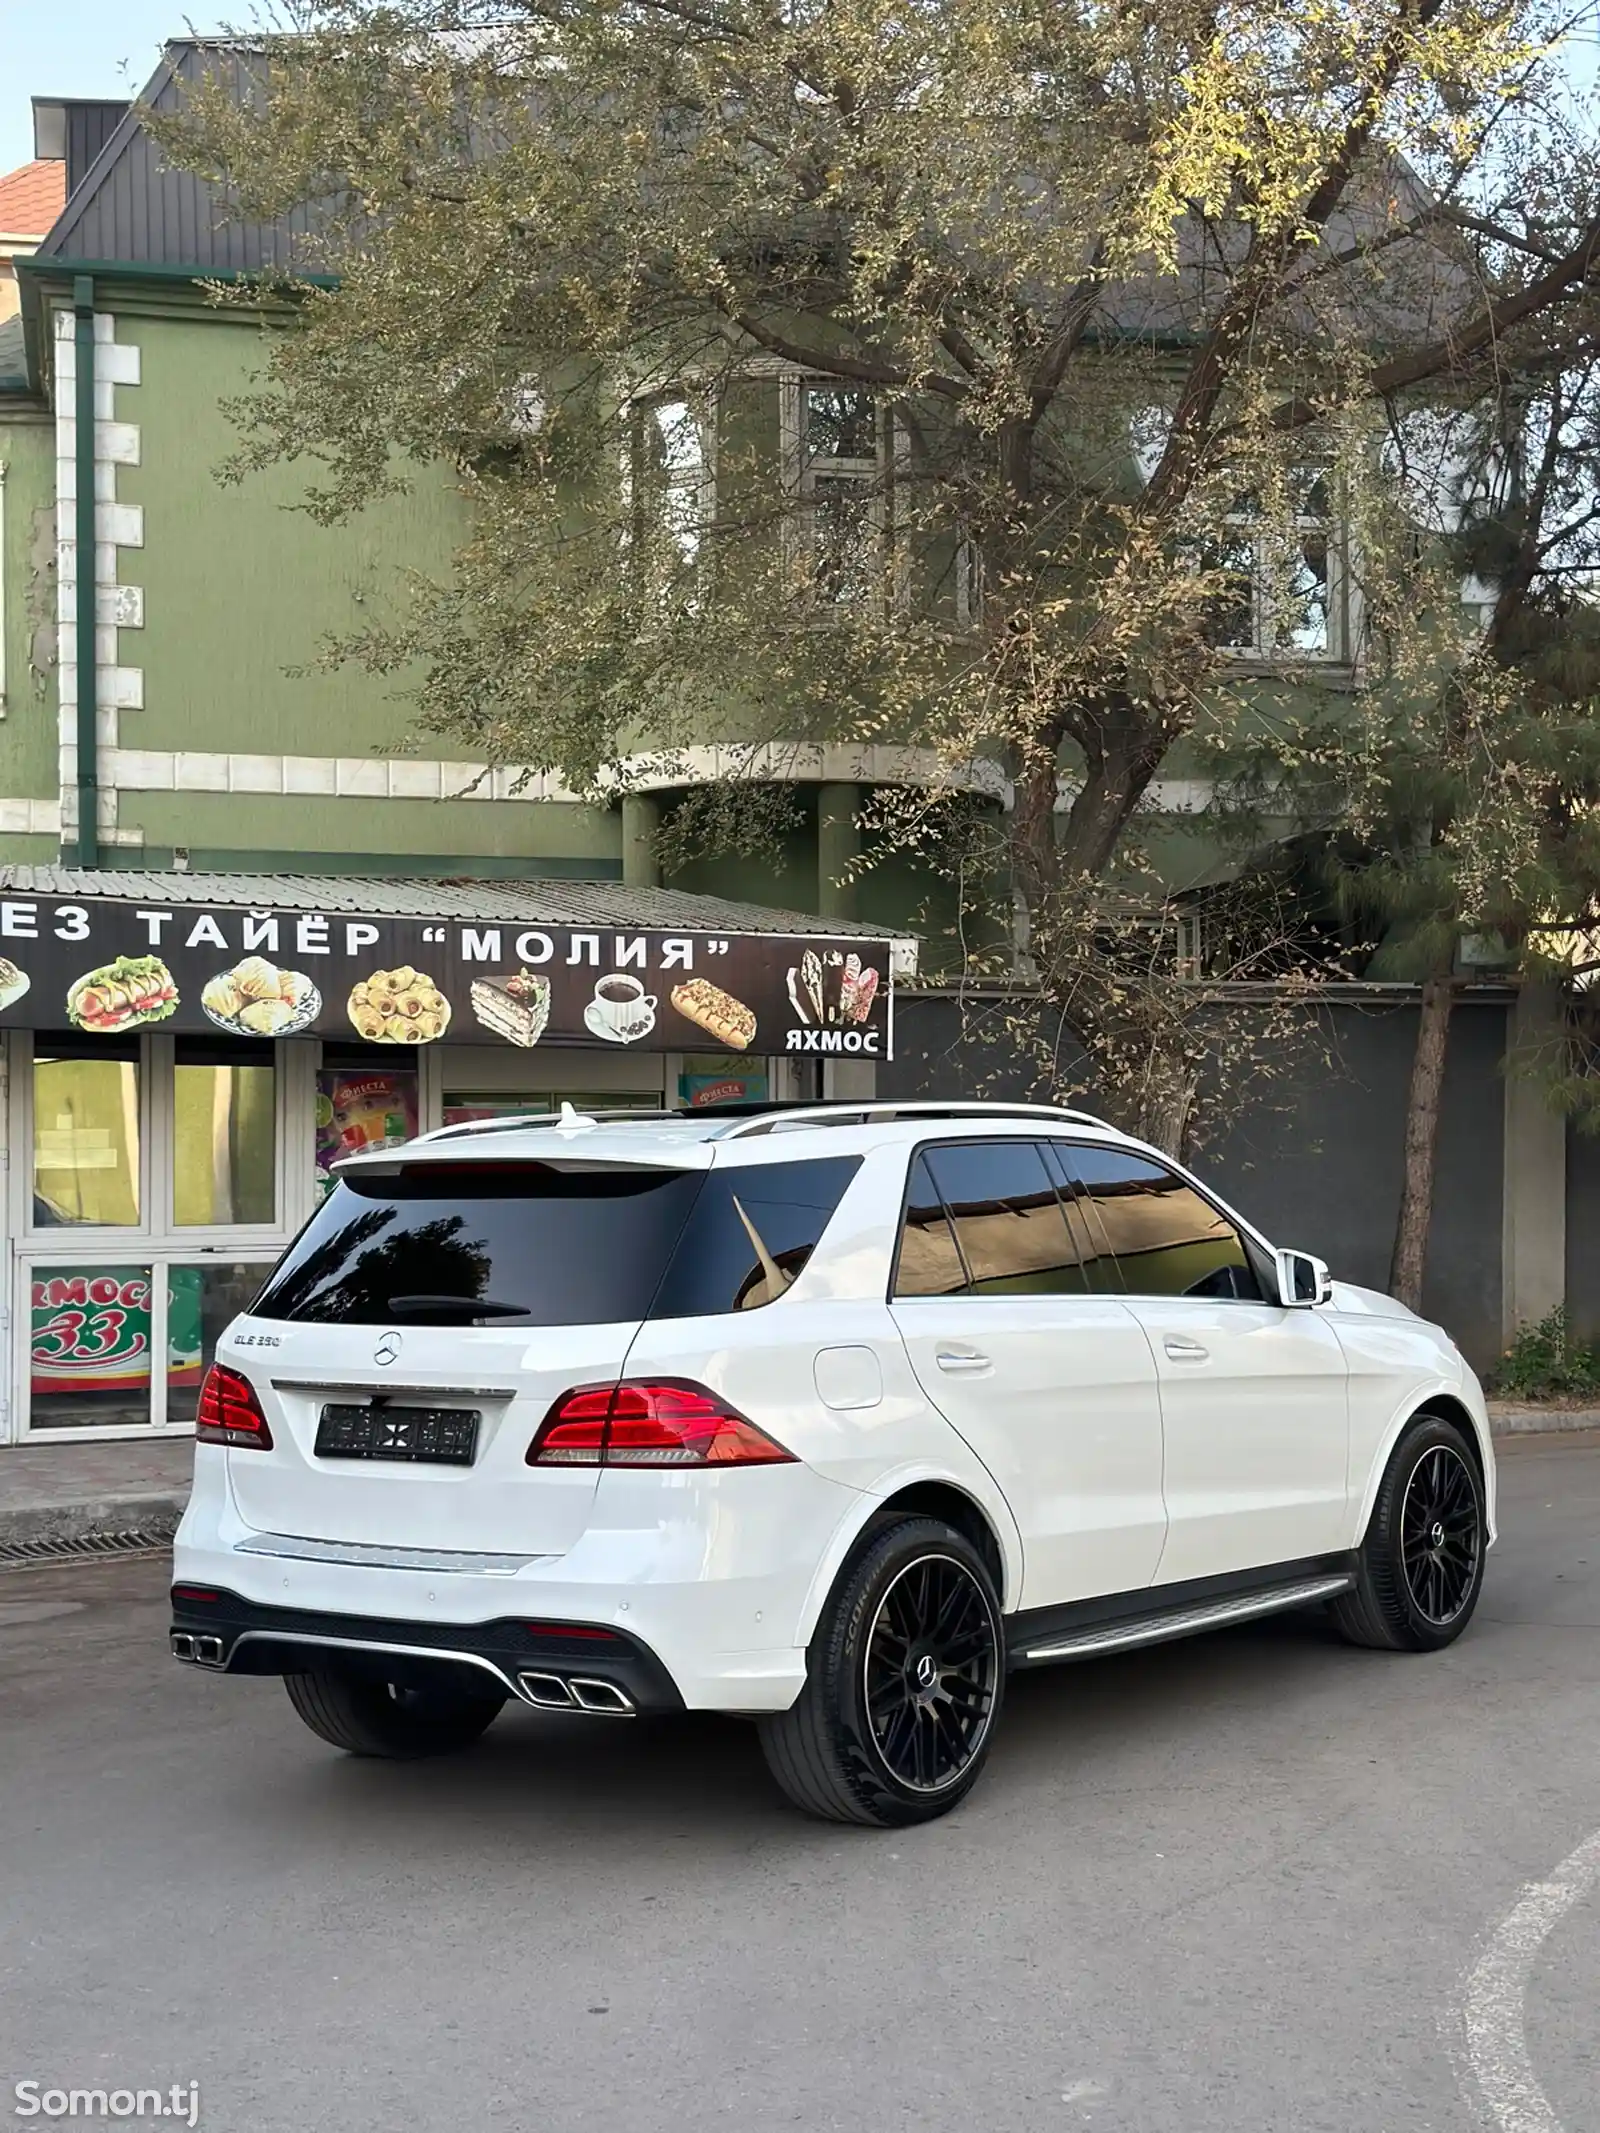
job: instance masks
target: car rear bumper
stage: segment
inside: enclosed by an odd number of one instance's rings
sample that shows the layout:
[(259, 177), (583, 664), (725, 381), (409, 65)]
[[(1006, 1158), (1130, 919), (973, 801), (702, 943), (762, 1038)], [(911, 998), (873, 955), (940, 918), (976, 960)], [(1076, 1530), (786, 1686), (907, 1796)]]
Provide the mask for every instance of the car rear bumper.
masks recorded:
[(230, 1591), (181, 1583), (173, 1587), (170, 1644), (174, 1657), (214, 1671), (249, 1675), (278, 1675), (336, 1668), (417, 1685), (451, 1678), (464, 1688), (497, 1689), (539, 1707), (615, 1717), (683, 1709), (683, 1697), (659, 1658), (640, 1639), (616, 1630), (505, 1618), (470, 1625), (340, 1614), (260, 1604)]
[[(230, 1673), (302, 1671), (314, 1663), (368, 1667), (386, 1654), (396, 1679), (406, 1665), (491, 1672), (506, 1692), (539, 1703), (519, 1681), (522, 1673), (550, 1671), (567, 1680), (616, 1678), (639, 1710), (682, 1708), (758, 1713), (788, 1709), (805, 1683), (806, 1602), (837, 1534), (860, 1520), (861, 1495), (800, 1466), (605, 1476), (583, 1540), (563, 1555), (520, 1557), (311, 1540), (261, 1533), (240, 1519), (227, 1474), (230, 1453), (199, 1446), (194, 1489), (174, 1545), (174, 1585), (217, 1593), (224, 1629), (209, 1627), (200, 1602), (175, 1611), (173, 1630), (179, 1637), (222, 1636), (202, 1663)], [(578, 1651), (558, 1653), (564, 1667), (539, 1668), (540, 1640), (522, 1635), (528, 1625), (571, 1628)], [(606, 1639), (580, 1635), (596, 1629), (616, 1634), (605, 1664), (598, 1663)]]

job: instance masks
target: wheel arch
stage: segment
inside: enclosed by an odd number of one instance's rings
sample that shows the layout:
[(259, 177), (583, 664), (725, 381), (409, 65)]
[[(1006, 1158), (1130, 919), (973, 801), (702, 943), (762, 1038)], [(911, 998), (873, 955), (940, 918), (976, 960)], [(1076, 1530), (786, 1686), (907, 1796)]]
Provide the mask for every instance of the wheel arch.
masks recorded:
[(1357, 1546), (1365, 1538), (1381, 1482), (1400, 1439), (1416, 1420), (1430, 1416), (1451, 1422), (1461, 1430), (1477, 1468), (1479, 1481), (1484, 1493), (1491, 1542), (1495, 1536), (1496, 1495), (1494, 1459), (1486, 1422), (1456, 1390), (1441, 1386), (1421, 1396), (1412, 1396), (1393, 1419), (1372, 1461), (1365, 1488), (1357, 1531)]
[(905, 1471), (890, 1478), (856, 1507), (853, 1516), (842, 1523), (812, 1581), (799, 1625), (798, 1642), (809, 1644), (828, 1596), (844, 1568), (869, 1536), (894, 1517), (927, 1516), (941, 1519), (967, 1537), (987, 1563), (1000, 1596), (1002, 1611), (1015, 1607), (1022, 1583), (1022, 1550), (1020, 1534), (1003, 1503), (984, 1501), (969, 1487), (940, 1471)]

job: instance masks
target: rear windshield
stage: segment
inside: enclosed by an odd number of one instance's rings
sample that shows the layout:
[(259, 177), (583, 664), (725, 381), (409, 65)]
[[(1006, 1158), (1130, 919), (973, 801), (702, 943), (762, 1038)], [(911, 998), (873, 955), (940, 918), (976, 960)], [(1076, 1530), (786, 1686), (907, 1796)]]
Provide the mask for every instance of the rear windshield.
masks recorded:
[(550, 1326), (703, 1315), (757, 1307), (780, 1295), (818, 1242), (859, 1159), (837, 1157), (697, 1171), (608, 1167), (568, 1171), (541, 1164), (418, 1164), (385, 1174), (358, 1172), (341, 1180), (281, 1261), (253, 1309), (267, 1319), (354, 1325), (516, 1323)]

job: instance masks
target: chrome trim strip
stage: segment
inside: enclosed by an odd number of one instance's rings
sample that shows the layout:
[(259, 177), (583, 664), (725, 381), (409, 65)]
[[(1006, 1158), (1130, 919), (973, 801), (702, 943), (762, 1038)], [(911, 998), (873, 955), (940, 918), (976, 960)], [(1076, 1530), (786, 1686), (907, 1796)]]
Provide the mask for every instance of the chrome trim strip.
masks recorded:
[(467, 1651), (286, 1631), (246, 1630), (236, 1638), (229, 1655), (228, 1670), (231, 1670), (233, 1655), (246, 1643), (259, 1642), (305, 1646), (438, 1660), (473, 1666), (487, 1673), (518, 1700), (528, 1701), (512, 1678), (482, 1655)]
[(1167, 1614), (1141, 1617), (1134, 1621), (1099, 1628), (1043, 1646), (1028, 1648), (1023, 1656), (1030, 1661), (1087, 1657), (1162, 1642), (1269, 1615), (1350, 1590), (1356, 1579), (1349, 1573), (1331, 1575)]
[(517, 1396), (513, 1388), (445, 1384), (426, 1386), (386, 1382), (378, 1377), (366, 1382), (344, 1379), (337, 1381), (306, 1380), (273, 1376), (270, 1381), (273, 1391), (331, 1394), (336, 1393), (352, 1397), (383, 1395), (388, 1402), (418, 1400), (434, 1405), (458, 1399), (511, 1401)]
[(525, 1555), (400, 1547), (352, 1542), (337, 1542), (258, 1532), (251, 1539), (235, 1542), (233, 1552), (291, 1560), (450, 1575), (514, 1576), (537, 1562), (554, 1559), (547, 1554)]

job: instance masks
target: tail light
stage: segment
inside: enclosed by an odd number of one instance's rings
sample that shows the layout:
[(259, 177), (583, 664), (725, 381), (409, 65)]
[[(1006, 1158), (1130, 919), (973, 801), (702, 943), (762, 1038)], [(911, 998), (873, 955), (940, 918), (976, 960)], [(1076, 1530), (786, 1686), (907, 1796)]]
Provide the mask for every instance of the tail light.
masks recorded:
[(253, 1385), (240, 1374), (220, 1364), (212, 1364), (201, 1386), (196, 1417), (196, 1435), (200, 1441), (224, 1444), (235, 1449), (251, 1448), (272, 1449), (271, 1433)]
[(651, 1380), (578, 1388), (555, 1402), (525, 1456), (529, 1465), (674, 1467), (791, 1462), (794, 1456), (721, 1398), (699, 1384), (680, 1380)]

